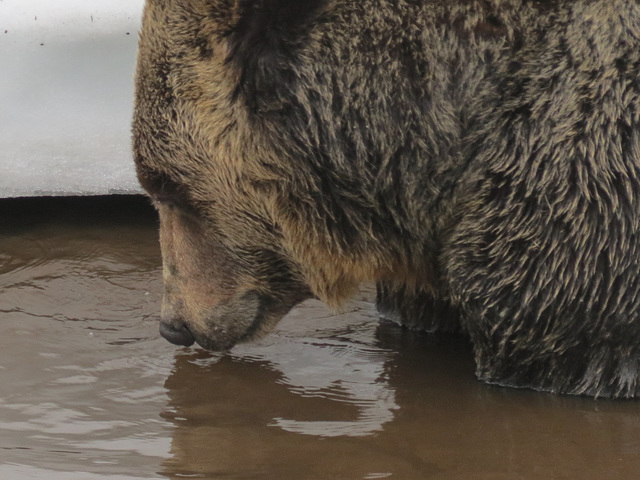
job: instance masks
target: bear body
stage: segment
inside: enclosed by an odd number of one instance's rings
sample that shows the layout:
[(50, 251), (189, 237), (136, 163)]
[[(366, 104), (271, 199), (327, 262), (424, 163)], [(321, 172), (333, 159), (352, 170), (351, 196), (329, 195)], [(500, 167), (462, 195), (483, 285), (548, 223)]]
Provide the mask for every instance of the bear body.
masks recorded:
[(631, 0), (266, 0), (147, 0), (140, 42), (133, 135), (138, 177), (159, 209), (165, 287), (160, 332), (174, 343), (221, 350), (266, 333), (296, 304), (313, 296), (337, 306), (363, 282), (376, 282), (380, 313), (415, 329), (464, 332), (472, 340), (479, 378), (490, 383), (564, 393), (611, 397), (640, 397), (640, 2)]

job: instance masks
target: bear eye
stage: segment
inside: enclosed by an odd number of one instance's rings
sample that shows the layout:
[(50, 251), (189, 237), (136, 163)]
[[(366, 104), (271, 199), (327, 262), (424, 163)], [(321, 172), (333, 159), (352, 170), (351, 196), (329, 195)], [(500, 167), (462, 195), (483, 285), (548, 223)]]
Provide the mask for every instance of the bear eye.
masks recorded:
[(178, 194), (181, 189), (178, 182), (174, 181), (167, 173), (146, 168), (142, 169), (139, 165), (138, 172), (138, 178), (142, 186), (152, 198), (160, 200), (168, 199)]
[(165, 205), (175, 207), (179, 207), (181, 202), (180, 203), (177, 199), (170, 196), (158, 195), (154, 195), (152, 196), (151, 197), (152, 201), (156, 206), (161, 205)]
[(153, 204), (158, 210), (160, 206), (168, 207), (180, 214), (195, 218), (199, 218), (198, 212), (195, 207), (191, 205), (191, 203), (180, 195), (150, 195)]
[(143, 170), (139, 169), (138, 177), (142, 186), (148, 193), (155, 206), (165, 205), (179, 208), (186, 211), (192, 210), (183, 187), (165, 172), (148, 169)]
[(176, 192), (164, 190), (161, 190), (155, 193), (150, 194), (152, 201), (155, 205), (163, 205), (172, 207), (176, 207), (182, 210), (189, 211), (193, 210), (188, 200), (185, 195), (180, 192)]

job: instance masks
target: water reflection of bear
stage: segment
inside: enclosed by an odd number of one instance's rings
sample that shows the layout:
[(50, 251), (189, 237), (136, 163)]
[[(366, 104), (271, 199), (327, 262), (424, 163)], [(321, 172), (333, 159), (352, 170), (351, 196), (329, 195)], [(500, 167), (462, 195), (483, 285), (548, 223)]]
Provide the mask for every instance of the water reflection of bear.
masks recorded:
[(385, 478), (389, 473), (398, 478), (478, 478), (550, 478), (564, 470), (576, 478), (632, 478), (640, 467), (636, 438), (640, 423), (632, 403), (595, 402), (589, 399), (551, 396), (534, 392), (488, 387), (475, 381), (471, 351), (464, 338), (444, 335), (432, 336), (404, 330), (361, 313), (351, 313), (346, 327), (329, 326), (324, 332), (314, 331), (314, 339), (298, 331), (288, 336), (277, 333), (261, 344), (243, 347), (228, 356), (215, 356), (202, 352), (178, 354), (174, 370), (166, 382), (170, 401), (165, 416), (175, 424), (170, 459), (165, 462), (163, 474), (172, 479), (196, 474), (208, 478), (345, 478)]
[[(380, 323), (370, 304), (362, 303), (353, 311), (340, 315), (328, 315), (318, 322), (319, 305), (311, 306), (315, 315), (310, 315), (301, 308), (287, 317), (283, 328), (260, 343), (242, 346), (224, 357), (202, 352), (177, 356), (174, 370), (166, 383), (170, 399), (170, 411), (165, 414), (175, 423), (172, 448), (173, 458), (166, 462), (164, 473), (169, 476), (196, 474), (222, 475), (231, 472), (242, 479), (269, 472), (280, 478), (323, 478), (326, 474), (338, 478), (373, 478), (386, 473), (430, 472), (433, 468), (397, 442), (405, 432), (386, 434), (387, 427), (393, 432), (394, 417), (398, 411), (395, 382), (410, 386), (401, 379), (407, 366), (417, 374), (427, 370), (427, 375), (419, 380), (420, 386), (437, 377), (455, 378), (457, 369), (451, 369), (451, 363), (460, 364), (460, 359), (448, 359), (442, 369), (432, 368), (421, 358), (411, 359), (411, 353), (401, 350), (396, 337), (401, 330), (394, 325)], [(464, 351), (464, 380), (475, 385), (470, 352)], [(437, 354), (439, 348), (421, 349), (417, 353)], [(416, 334), (404, 333), (404, 337), (414, 338)]]

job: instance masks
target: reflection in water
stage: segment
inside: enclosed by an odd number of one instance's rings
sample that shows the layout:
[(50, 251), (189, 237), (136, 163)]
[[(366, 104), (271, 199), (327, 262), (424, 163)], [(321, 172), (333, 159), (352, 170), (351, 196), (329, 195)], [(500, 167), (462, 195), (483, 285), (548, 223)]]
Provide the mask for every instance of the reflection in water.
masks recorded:
[[(319, 301), (309, 301), (292, 312), (275, 333), (257, 345), (246, 345), (234, 349), (233, 356), (242, 359), (251, 359), (268, 362), (271, 368), (281, 373), (280, 383), (288, 387), (289, 391), (305, 399), (321, 399), (306, 416), (303, 410), (293, 409), (283, 416), (274, 418), (274, 425), (291, 432), (323, 437), (368, 435), (381, 430), (384, 424), (392, 420), (395, 407), (394, 391), (389, 386), (385, 372), (385, 364), (391, 355), (391, 351), (377, 347), (375, 340), (375, 326), (378, 320), (370, 302), (353, 303), (346, 314), (330, 315)], [(319, 408), (325, 404), (325, 411)]]
[[(390, 323), (378, 323), (366, 303), (360, 302), (357, 310), (342, 317), (326, 317), (321, 306), (312, 303), (293, 313), (263, 345), (246, 345), (227, 356), (212, 356), (201, 351), (185, 351), (177, 356), (175, 368), (166, 383), (170, 400), (166, 417), (175, 423), (170, 458), (164, 464), (163, 474), (174, 480), (188, 475), (205, 478), (412, 478), (465, 479), (635, 478), (640, 464), (640, 417), (637, 402), (611, 402), (490, 387), (475, 380), (470, 347), (462, 337), (434, 336), (405, 331)], [(368, 371), (357, 372), (367, 356), (372, 356)]]
[[(277, 473), (278, 478), (321, 478), (332, 471), (333, 478), (353, 478), (334, 476), (357, 469), (367, 473), (368, 465), (375, 464), (375, 449), (357, 461), (346, 452), (367, 444), (355, 439), (381, 432), (384, 425), (392, 420), (396, 407), (393, 389), (389, 386), (385, 368), (393, 353), (376, 345), (375, 330), (377, 322), (370, 303), (360, 302), (343, 315), (330, 315), (319, 302), (307, 302), (287, 317), (273, 334), (256, 344), (242, 345), (228, 355), (212, 356), (201, 351), (177, 355), (175, 368), (165, 384), (168, 390), (170, 411), (165, 415), (176, 423), (172, 446), (173, 458), (165, 463), (167, 476), (200, 474), (220, 479), (232, 474), (231, 478), (248, 478)], [(344, 444), (344, 450), (335, 451), (336, 443)]]
[(379, 321), (370, 302), (362, 298), (340, 315), (331, 315), (319, 302), (307, 302), (287, 316), (273, 334), (256, 343), (238, 346), (230, 354), (213, 354), (197, 349), (175, 348), (158, 337), (157, 322), (162, 287), (155, 217), (140, 199), (91, 200), (0, 201), (0, 479), (97, 480), (164, 478), (247, 479), (488, 479), (636, 479), (640, 468), (640, 402), (591, 400), (492, 387), (476, 382), (470, 347), (462, 337), (422, 335)]

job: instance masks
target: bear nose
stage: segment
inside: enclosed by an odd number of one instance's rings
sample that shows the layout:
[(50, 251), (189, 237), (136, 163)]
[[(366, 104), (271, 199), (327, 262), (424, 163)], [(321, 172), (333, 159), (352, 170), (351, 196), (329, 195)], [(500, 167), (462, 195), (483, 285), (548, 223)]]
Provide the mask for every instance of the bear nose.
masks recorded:
[(162, 320), (161, 320), (159, 328), (160, 334), (167, 340), (173, 344), (187, 347), (192, 346), (195, 341), (194, 337), (184, 323), (178, 323)]

